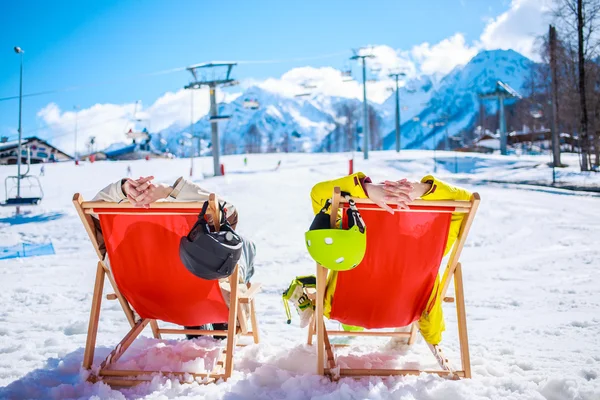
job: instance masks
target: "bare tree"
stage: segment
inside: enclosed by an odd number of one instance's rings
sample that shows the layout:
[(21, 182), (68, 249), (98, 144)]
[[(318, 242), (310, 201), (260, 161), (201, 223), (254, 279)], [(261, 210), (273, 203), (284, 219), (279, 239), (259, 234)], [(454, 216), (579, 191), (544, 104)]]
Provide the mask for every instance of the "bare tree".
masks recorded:
[(276, 150), (277, 149), (276, 144), (274, 138), (274, 133), (271, 129), (268, 134), (267, 137), (267, 148), (266, 152), (269, 153), (274, 153)]
[(256, 124), (252, 124), (246, 133), (245, 142), (245, 153), (257, 153), (261, 152), (261, 136)]
[(588, 171), (590, 166), (590, 154), (591, 146), (589, 125), (586, 71), (586, 65), (598, 56), (598, 48), (599, 42), (597, 36), (600, 20), (600, 0), (555, 0), (554, 16), (565, 34), (566, 38), (576, 38), (576, 41), (564, 41), (570, 53), (576, 52), (577, 68), (577, 75), (579, 102), (579, 133), (581, 154), (580, 161), (581, 171)]
[(361, 106), (356, 102), (347, 101), (340, 104), (337, 108), (337, 118), (339, 122), (335, 124), (338, 130), (339, 137), (337, 138), (339, 151), (352, 151), (354, 147), (354, 140), (358, 122), (358, 117), (357, 113)]
[(291, 142), (289, 134), (287, 132), (283, 135), (281, 143), (281, 150), (286, 153), (288, 153), (290, 150), (290, 146)]
[(369, 120), (369, 134), (370, 146), (372, 150), (380, 150), (382, 147), (382, 140), (380, 126), (380, 121), (379, 117), (377, 113), (373, 107), (369, 106), (368, 108)]

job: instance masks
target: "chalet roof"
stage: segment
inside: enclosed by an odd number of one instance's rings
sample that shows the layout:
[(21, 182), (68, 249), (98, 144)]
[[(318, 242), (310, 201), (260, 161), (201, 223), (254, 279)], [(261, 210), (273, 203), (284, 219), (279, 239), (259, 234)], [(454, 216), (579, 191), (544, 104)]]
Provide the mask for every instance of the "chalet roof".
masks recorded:
[[(22, 145), (27, 144), (35, 140), (44, 145), (50, 148), (54, 149), (59, 153), (70, 159), (73, 159), (73, 157), (62, 151), (46, 141), (35, 136), (24, 138), (21, 141)], [(0, 151), (9, 150), (18, 147), (18, 140), (0, 143)]]

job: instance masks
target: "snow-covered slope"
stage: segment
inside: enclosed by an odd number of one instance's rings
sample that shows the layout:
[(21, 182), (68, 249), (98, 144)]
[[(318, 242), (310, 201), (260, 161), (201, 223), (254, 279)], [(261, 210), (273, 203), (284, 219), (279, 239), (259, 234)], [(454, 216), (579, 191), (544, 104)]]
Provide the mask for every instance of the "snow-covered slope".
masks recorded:
[[(306, 331), (301, 329), (296, 314), (288, 326), (280, 294), (295, 276), (315, 273), (315, 267), (306, 250), (303, 236), (312, 219), (309, 192), (314, 183), (346, 174), (348, 154), (281, 154), (249, 155), (245, 166), (241, 155), (222, 157), (228, 175), (198, 180), (199, 184), (233, 202), (240, 213), (239, 231), (256, 241), (257, 252), (255, 281), (264, 284), (256, 298), (262, 343), (238, 348), (235, 354), (235, 370), (229, 381), (206, 385), (193, 382), (182, 384), (158, 376), (150, 383), (118, 392), (101, 383), (86, 383), (82, 363), (97, 257), (70, 199), (75, 191), (89, 199), (106, 184), (121, 179), (130, 163), (135, 177), (154, 174), (159, 181), (170, 183), (189, 170), (189, 159), (159, 159), (147, 161), (48, 164), (41, 179), (46, 195), (41, 205), (16, 218), (10, 208), (0, 208), (0, 244), (52, 240), (57, 255), (0, 261), (0, 399), (164, 399), (179, 398), (234, 399), (511, 399), (596, 400), (600, 398), (600, 351), (598, 347), (600, 291), (597, 281), (600, 252), (600, 198), (562, 191), (483, 184), (481, 178), (512, 173), (552, 176), (547, 157), (486, 156), (458, 154), (460, 178), (470, 176), (473, 182), (465, 187), (481, 194), (482, 201), (461, 258), (464, 271), (466, 308), (473, 379), (456, 381), (428, 375), (363, 379), (345, 378), (336, 383), (315, 375), (316, 347), (306, 345)], [(148, 328), (119, 361), (118, 366), (137, 364), (153, 370), (184, 365), (188, 371), (197, 371), (211, 359), (211, 352), (224, 344), (211, 339), (186, 340), (172, 335), (156, 341)], [(338, 361), (356, 366), (430, 368), (437, 365), (422, 339), (410, 348), (384, 338), (355, 338), (346, 342), (351, 346), (339, 349)], [(395, 152), (373, 152), (369, 161), (355, 159), (355, 168), (369, 174), (375, 181), (402, 178), (418, 179), (433, 171), (432, 151), (403, 151), (399, 157)], [(98, 365), (130, 328), (118, 302), (103, 299), (94, 365)], [(459, 366), (455, 304), (444, 303), (447, 325), (441, 346), (449, 359)], [(438, 174), (452, 182), (454, 153), (438, 152)], [(562, 159), (573, 167), (560, 173), (560, 180), (576, 174), (577, 155)], [(195, 161), (206, 174), (212, 172), (212, 159), (205, 157)], [(0, 166), (0, 181), (15, 172), (15, 166)], [(329, 327), (338, 328), (338, 324), (328, 320)], [(103, 292), (112, 293), (109, 282)]]

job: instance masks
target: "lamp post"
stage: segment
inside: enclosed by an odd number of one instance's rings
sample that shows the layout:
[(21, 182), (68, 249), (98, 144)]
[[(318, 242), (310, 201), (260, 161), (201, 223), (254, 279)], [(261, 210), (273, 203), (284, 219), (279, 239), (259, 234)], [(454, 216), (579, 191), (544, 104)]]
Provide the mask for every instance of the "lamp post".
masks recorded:
[(78, 110), (81, 108), (78, 105), (73, 107), (75, 111), (75, 128), (74, 147), (74, 152), (75, 164), (78, 165), (77, 145), (78, 127)]
[(369, 126), (368, 107), (366, 91), (366, 58), (374, 58), (375, 56), (371, 54), (361, 55), (356, 54), (349, 59), (354, 60), (362, 59), (363, 85), (363, 110), (364, 114), (363, 131), (363, 149), (364, 159), (367, 160), (368, 159), (369, 133)]
[(15, 53), (20, 54), (20, 81), (19, 104), (18, 130), (17, 163), (18, 172), (17, 175), (17, 198), (20, 198), (20, 189), (21, 167), (21, 151), (22, 129), (22, 99), (23, 77), (23, 57), (24, 51), (19, 47), (14, 47)]

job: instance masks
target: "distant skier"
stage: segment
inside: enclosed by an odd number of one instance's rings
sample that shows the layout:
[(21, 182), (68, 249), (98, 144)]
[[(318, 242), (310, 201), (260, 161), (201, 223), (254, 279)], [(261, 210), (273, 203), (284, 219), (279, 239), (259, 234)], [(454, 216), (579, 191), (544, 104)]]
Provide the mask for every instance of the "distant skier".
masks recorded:
[(39, 176), (45, 176), (45, 167), (43, 164), (40, 169), (40, 173)]
[(128, 165), (127, 168), (127, 176), (130, 177), (132, 176), (132, 170), (130, 165)]
[(247, 157), (244, 157), (244, 165), (247, 166)]
[(275, 171), (278, 170), (281, 165), (281, 160), (279, 160), (275, 168)]

